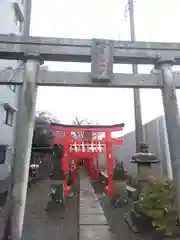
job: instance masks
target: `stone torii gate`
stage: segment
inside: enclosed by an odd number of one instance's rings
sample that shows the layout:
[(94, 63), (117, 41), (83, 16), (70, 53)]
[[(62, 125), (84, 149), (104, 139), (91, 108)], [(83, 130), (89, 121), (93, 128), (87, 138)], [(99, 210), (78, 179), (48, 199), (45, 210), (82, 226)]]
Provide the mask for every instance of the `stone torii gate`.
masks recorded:
[[(179, 139), (180, 135), (180, 128), (179, 115), (176, 94), (176, 87), (180, 89), (180, 77), (172, 74), (172, 64), (180, 65), (180, 43), (135, 42), (94, 39), (90, 40), (35, 37), (27, 37), (0, 35), (0, 59), (18, 60), (25, 61), (25, 67), (24, 71), (19, 71), (16, 78), (12, 78), (13, 73), (9, 70), (0, 72), (0, 84), (11, 84), (21, 85), (20, 90), (19, 105), (17, 117), (17, 124), (15, 142), (15, 149), (12, 182), (12, 225), (12, 239), (17, 240), (21, 239), (26, 197), (29, 164), (35, 114), (35, 106), (36, 102), (37, 86), (80, 86), (97, 87), (158, 88), (162, 89), (162, 94), (165, 114), (172, 167), (179, 216), (180, 218), (180, 143)], [(45, 72), (47, 71), (39, 71), (43, 61), (83, 62), (91, 62), (91, 73)], [(159, 73), (154, 75), (144, 74), (140, 75), (124, 74), (113, 74), (113, 65), (118, 63), (131, 64), (150, 64), (159, 69)]]

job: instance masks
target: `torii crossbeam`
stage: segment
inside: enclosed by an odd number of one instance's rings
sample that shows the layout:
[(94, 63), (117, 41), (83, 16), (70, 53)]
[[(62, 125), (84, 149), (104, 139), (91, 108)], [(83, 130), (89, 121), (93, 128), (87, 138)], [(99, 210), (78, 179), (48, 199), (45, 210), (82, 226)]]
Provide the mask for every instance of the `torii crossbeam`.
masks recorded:
[(155, 65), (159, 58), (166, 58), (175, 60), (175, 65), (180, 65), (180, 43), (149, 42), (139, 42), (119, 41), (109, 40), (95, 39), (91, 40), (81, 39), (56, 38), (38, 37), (10, 36), (6, 35), (0, 35), (0, 59), (7, 59), (24, 60), (24, 53), (34, 53), (38, 54), (42, 57), (44, 61), (52, 61), (75, 62), (91, 62), (91, 57), (93, 53), (93, 45), (111, 46), (114, 52), (113, 57), (113, 63), (134, 64), (149, 64)]

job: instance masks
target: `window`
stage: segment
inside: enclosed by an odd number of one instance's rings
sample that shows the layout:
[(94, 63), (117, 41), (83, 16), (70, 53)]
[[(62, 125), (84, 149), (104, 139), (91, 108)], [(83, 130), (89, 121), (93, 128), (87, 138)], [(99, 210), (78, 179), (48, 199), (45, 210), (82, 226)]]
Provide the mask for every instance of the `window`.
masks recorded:
[(13, 120), (14, 114), (17, 110), (12, 107), (7, 103), (4, 103), (5, 115), (5, 124), (6, 124), (10, 126), (14, 125), (13, 124)]
[(4, 164), (6, 157), (6, 146), (2, 145), (0, 145), (0, 164)]
[(7, 126), (12, 126), (13, 124), (13, 120), (14, 112), (13, 111), (9, 109), (5, 109), (5, 124), (9, 125)]

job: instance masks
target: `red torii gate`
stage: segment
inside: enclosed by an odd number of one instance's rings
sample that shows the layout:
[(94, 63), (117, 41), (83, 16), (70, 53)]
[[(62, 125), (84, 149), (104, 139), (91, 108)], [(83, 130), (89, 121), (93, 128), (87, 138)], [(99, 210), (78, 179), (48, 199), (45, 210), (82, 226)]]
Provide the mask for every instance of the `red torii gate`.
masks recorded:
[[(113, 188), (112, 183), (113, 166), (112, 149), (112, 144), (121, 144), (124, 142), (120, 139), (112, 138), (110, 133), (117, 131), (121, 131), (125, 125), (123, 123), (121, 124), (107, 126), (107, 125), (100, 126), (98, 125), (67, 125), (56, 123), (52, 123), (52, 130), (54, 137), (53, 144), (60, 144), (64, 145), (64, 156), (62, 160), (62, 167), (65, 174), (64, 189), (64, 195), (69, 196), (68, 178), (69, 164), (72, 159), (77, 162), (81, 159), (89, 159), (86, 162), (86, 167), (88, 164), (90, 171), (90, 176), (95, 178), (93, 169), (94, 167), (94, 158), (96, 161), (96, 176), (98, 180), (99, 172), (98, 155), (102, 152), (102, 148), (106, 149), (107, 168), (108, 178), (108, 184), (105, 191), (108, 196), (112, 195)], [(104, 131), (105, 135), (105, 139), (98, 139), (97, 134), (93, 137), (93, 133), (99, 133)], [(83, 138), (79, 137), (73, 137), (72, 133), (81, 133), (83, 136)], [(74, 177), (76, 174), (76, 169), (74, 172)]]

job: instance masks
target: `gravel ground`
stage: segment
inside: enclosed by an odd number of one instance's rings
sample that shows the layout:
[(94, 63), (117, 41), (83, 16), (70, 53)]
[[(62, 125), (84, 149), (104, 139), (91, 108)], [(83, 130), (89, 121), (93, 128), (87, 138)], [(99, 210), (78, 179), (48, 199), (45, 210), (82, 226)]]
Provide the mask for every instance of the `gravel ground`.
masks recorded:
[[(111, 206), (110, 205), (109, 200), (108, 198), (103, 196), (102, 194), (103, 192), (102, 185), (101, 185), (97, 183), (93, 183), (93, 186), (98, 197), (107, 219), (110, 226), (114, 235), (116, 236), (117, 240), (123, 239), (124, 240), (158, 240), (160, 239), (156, 239), (150, 235), (143, 236), (143, 235), (133, 233), (127, 224), (124, 220), (124, 214), (127, 212), (128, 208), (129, 207), (121, 208), (114, 208)], [(176, 240), (180, 240), (180, 238), (176, 238)]]
[[(67, 204), (67, 208), (66, 210), (55, 208), (53, 212), (50, 213), (46, 211), (47, 204), (50, 200), (49, 194), (50, 190), (50, 186), (51, 180), (43, 180), (39, 182), (31, 186), (31, 187), (28, 191), (28, 196), (26, 206), (23, 236), (22, 240), (50, 240), (48, 239), (57, 240), (61, 239), (66, 240), (78, 240), (79, 236), (79, 225), (78, 227), (79, 219), (78, 220), (79, 213), (79, 198), (78, 194), (68, 200)], [(80, 187), (79, 186), (78, 182), (76, 188)]]

